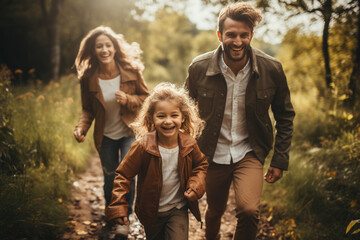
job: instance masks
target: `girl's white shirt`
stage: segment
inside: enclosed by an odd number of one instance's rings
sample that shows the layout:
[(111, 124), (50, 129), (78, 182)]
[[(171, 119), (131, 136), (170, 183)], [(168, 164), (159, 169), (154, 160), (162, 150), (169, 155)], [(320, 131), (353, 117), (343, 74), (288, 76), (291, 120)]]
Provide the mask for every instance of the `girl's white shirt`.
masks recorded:
[(159, 212), (164, 212), (169, 210), (175, 207), (179, 209), (186, 205), (186, 200), (184, 196), (183, 190), (181, 188), (180, 177), (178, 171), (179, 146), (171, 149), (167, 149), (160, 146), (158, 146), (162, 160), (162, 168), (163, 184), (160, 196), (159, 207)]

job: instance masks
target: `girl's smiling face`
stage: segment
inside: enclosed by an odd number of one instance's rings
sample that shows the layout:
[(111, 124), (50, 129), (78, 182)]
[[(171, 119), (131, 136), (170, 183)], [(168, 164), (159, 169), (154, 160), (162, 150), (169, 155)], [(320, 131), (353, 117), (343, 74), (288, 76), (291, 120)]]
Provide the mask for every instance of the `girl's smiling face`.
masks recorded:
[(164, 100), (156, 103), (153, 118), (154, 125), (158, 135), (159, 143), (161, 145), (164, 147), (175, 147), (174, 144), (178, 145), (177, 144), (179, 131), (184, 120), (182, 113), (177, 103), (173, 100)]

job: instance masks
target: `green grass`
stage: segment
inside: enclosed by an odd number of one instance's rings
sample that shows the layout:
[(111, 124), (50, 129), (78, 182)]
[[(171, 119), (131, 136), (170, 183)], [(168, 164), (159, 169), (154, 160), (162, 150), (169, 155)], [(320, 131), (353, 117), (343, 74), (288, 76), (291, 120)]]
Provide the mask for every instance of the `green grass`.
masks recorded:
[(343, 115), (337, 116), (331, 115), (322, 108), (320, 103), (312, 103), (311, 97), (305, 98), (301, 97), (302, 101), (295, 96), (294, 103), (297, 114), (295, 122), (295, 128), (290, 159), (289, 169), (281, 180), (273, 185), (269, 184), (264, 184), (263, 199), (279, 210), (277, 226), (280, 231), (286, 221), (293, 220), (296, 226), (295, 232), (297, 237), (283, 237), (283, 239), (332, 239), (336, 240), (345, 239), (355, 239), (360, 235), (345, 236), (346, 226), (353, 220), (360, 218), (360, 129), (352, 119), (344, 119)]
[(79, 83), (75, 76), (71, 75), (62, 78), (59, 83), (51, 83), (45, 86), (30, 86), (13, 89), (13, 97), (11, 93), (11, 89), (7, 80), (2, 73), (1, 90), (10, 89), (10, 93), (8, 97), (2, 99), (1, 104), (1, 114), (2, 123), (1, 140), (6, 143), (1, 155), (1, 162), (2, 168), (0, 178), (1, 191), (0, 196), (0, 239), (26, 238), (35, 239), (54, 239), (66, 228), (65, 223), (67, 219), (67, 208), (66, 204), (70, 196), (71, 180), (74, 175), (85, 170), (89, 158), (94, 151), (92, 140), (92, 130), (88, 133), (87, 142), (78, 145), (73, 136), (73, 130), (81, 110)]

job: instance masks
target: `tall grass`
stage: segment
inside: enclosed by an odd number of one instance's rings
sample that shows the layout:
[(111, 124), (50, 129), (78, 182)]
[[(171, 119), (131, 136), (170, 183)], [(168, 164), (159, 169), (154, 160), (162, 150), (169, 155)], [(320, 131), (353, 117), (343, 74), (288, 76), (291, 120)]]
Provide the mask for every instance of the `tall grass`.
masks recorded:
[[(0, 198), (0, 239), (26, 238), (35, 239), (54, 239), (65, 227), (65, 222), (67, 218), (67, 209), (66, 204), (70, 194), (71, 177), (75, 174), (84, 170), (90, 155), (93, 151), (91, 138), (92, 132), (88, 132), (90, 136), (84, 144), (79, 145), (75, 140), (72, 133), (81, 109), (79, 84), (75, 76), (71, 75), (62, 78), (59, 83), (51, 83), (46, 86), (37, 86), (19, 87), (11, 90), (9, 83), (9, 75), (1, 74), (1, 90), (6, 89), (14, 94), (1, 101), (1, 109), (7, 108), (7, 112), (1, 112), (3, 125), (1, 133), (1, 140), (7, 144), (1, 151), (1, 165), (5, 167), (1, 169), (0, 182), (1, 187)], [(4, 67), (0, 72), (9, 72)], [(7, 122), (5, 128), (3, 122)]]
[[(290, 158), (290, 169), (280, 181), (272, 185), (266, 184), (264, 188), (264, 199), (275, 206), (279, 206), (280, 215), (285, 219), (282, 223), (287, 219), (292, 219), (296, 228), (297, 238), (304, 239), (356, 239), (360, 235), (345, 235), (347, 225), (353, 220), (360, 219), (360, 126), (352, 119), (343, 114), (336, 116), (329, 114), (315, 96), (308, 94), (294, 94), (293, 101), (297, 113), (294, 136)], [(288, 238), (283, 239), (296, 239)]]

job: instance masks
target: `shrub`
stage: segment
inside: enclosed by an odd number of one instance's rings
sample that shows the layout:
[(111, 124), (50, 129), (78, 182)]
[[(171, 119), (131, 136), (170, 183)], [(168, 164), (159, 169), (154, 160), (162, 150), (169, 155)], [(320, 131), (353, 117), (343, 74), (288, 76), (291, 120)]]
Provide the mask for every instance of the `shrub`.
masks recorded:
[(72, 134), (76, 122), (80, 112), (80, 91), (78, 82), (74, 76), (70, 75), (61, 79), (60, 83), (51, 83), (43, 87), (36, 86), (18, 87), (14, 90), (16, 97), (12, 97), (9, 78), (12, 76), (6, 68), (2, 68), (0, 85), (1, 97), (0, 113), (2, 122), (0, 136), (1, 143), (0, 206), (0, 239), (28, 238), (35, 239), (54, 239), (65, 227), (65, 222), (67, 218), (67, 208), (66, 204), (70, 194), (71, 179), (75, 174), (84, 170), (88, 159), (93, 150), (90, 130), (87, 142), (79, 146)]
[[(284, 214), (285, 218), (294, 218), (297, 226), (297, 231), (303, 239), (345, 239), (345, 231), (347, 226), (351, 221), (359, 218), (360, 214), (359, 202), (360, 196), (360, 127), (356, 126), (353, 131), (343, 130), (339, 127), (327, 132), (322, 132), (322, 134), (338, 131), (337, 136), (331, 134), (323, 136), (319, 135), (318, 145), (305, 144), (305, 147), (296, 147), (296, 145), (304, 145), (304, 143), (297, 140), (293, 142), (294, 147), (291, 153), (291, 161), (289, 171), (285, 173), (284, 178), (274, 185), (270, 185), (266, 184), (264, 188), (264, 198), (268, 201), (275, 205), (280, 206)], [(321, 123), (321, 129), (329, 128), (331, 126), (336, 126), (345, 120), (332, 117)]]

